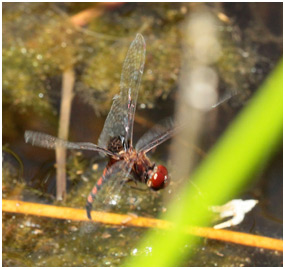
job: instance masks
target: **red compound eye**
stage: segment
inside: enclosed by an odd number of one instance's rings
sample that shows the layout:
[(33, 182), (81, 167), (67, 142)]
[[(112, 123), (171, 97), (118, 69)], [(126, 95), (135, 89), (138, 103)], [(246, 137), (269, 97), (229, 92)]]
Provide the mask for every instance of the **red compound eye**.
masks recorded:
[(165, 166), (161, 165), (158, 165), (154, 171), (153, 175), (152, 176), (148, 181), (147, 183), (148, 187), (153, 188), (151, 189), (157, 190), (161, 189), (165, 187), (169, 184), (169, 181), (168, 172)]

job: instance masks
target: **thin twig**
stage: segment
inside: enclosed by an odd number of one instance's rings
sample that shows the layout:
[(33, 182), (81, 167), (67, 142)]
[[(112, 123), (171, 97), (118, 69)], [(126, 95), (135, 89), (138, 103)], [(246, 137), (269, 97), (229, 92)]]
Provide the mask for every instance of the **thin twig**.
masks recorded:
[(87, 24), (92, 20), (102, 15), (105, 11), (105, 10), (117, 8), (125, 3), (116, 2), (112, 3), (113, 2), (108, 2), (102, 3), (104, 2), (100, 3), (97, 3), (97, 5), (91, 8), (86, 9), (72, 16), (70, 19), (72, 23), (73, 24), (77, 26), (81, 26), (81, 27)]
[[(73, 97), (73, 91), (75, 76), (72, 67), (64, 71), (63, 75), (62, 90), (61, 102), (60, 115), (59, 124), (58, 137), (62, 139), (67, 140), (68, 138), (70, 118), (71, 105)], [(66, 190), (66, 170), (65, 166), (66, 162), (66, 149), (57, 145), (56, 150), (57, 176), (57, 192), (56, 196), (57, 200), (62, 200), (65, 198)]]
[[(58, 136), (60, 138), (66, 140), (68, 139), (71, 105), (73, 97), (73, 91), (75, 75), (73, 70), (71, 66), (70, 68), (64, 71), (63, 76), (61, 103)], [(57, 145), (56, 151), (57, 179), (57, 191), (56, 196), (57, 200), (64, 200), (66, 193), (66, 149)], [(99, 3), (96, 7), (85, 10), (71, 17), (70, 20), (73, 25), (80, 27), (85, 25), (93, 19), (97, 17), (102, 15), (106, 9), (112, 9), (123, 3)]]
[[(227, 230), (218, 230), (211, 228), (193, 227), (189, 227), (186, 231), (191, 234), (201, 237), (243, 245), (280, 251), (283, 251), (283, 240), (249, 234)], [(34, 215), (44, 217), (63, 219), (67, 219), (75, 221), (91, 221), (87, 218), (85, 209), (77, 209), (32, 203), (14, 200), (2, 200), (2, 211), (5, 212)], [(98, 222), (106, 224), (125, 226), (145, 227), (163, 229), (169, 229), (174, 226), (172, 223), (158, 219), (111, 213), (92, 211), (91, 215), (94, 222)]]

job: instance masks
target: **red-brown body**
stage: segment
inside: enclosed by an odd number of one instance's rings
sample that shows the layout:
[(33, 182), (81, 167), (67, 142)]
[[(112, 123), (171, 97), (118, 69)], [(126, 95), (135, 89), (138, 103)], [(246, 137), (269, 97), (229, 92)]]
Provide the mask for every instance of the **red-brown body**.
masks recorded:
[[(151, 163), (151, 162), (144, 152), (138, 152), (133, 148), (129, 148), (125, 151), (124, 143), (122, 142), (121, 137), (116, 137), (111, 139), (108, 145), (108, 150), (117, 153), (117, 158), (109, 157), (108, 163), (101, 176), (93, 188), (87, 199), (87, 207), (91, 207), (95, 197), (105, 180), (107, 174), (112, 172), (112, 167), (116, 162), (123, 161), (126, 163), (132, 163), (132, 167), (129, 176), (131, 177), (126, 180), (135, 180), (145, 184), (150, 188), (154, 190), (158, 190), (163, 188), (168, 185), (169, 181), (167, 169), (161, 165), (155, 166), (155, 163)], [(90, 210), (87, 209), (88, 218), (90, 216)]]
[(88, 218), (91, 218), (92, 203), (99, 190), (106, 181), (116, 178), (118, 181), (127, 180), (134, 180), (145, 184), (150, 188), (154, 190), (158, 190), (163, 188), (168, 185), (169, 179), (167, 169), (162, 165), (157, 166), (148, 159), (146, 153), (173, 136), (176, 130), (171, 121), (166, 121), (165, 124), (156, 126), (141, 137), (138, 141), (135, 148), (133, 146), (133, 129), (136, 106), (139, 88), (144, 68), (146, 47), (144, 39), (141, 34), (137, 34), (128, 51), (123, 66), (120, 84), (120, 93), (114, 96), (112, 105), (109, 113), (107, 117), (102, 131), (98, 140), (98, 145), (88, 142), (71, 142), (49, 135), (37, 132), (29, 131), (25, 131), (25, 141), (35, 145), (51, 149), (55, 149), (59, 146), (75, 150), (91, 150), (109, 156), (109, 161), (101, 176), (93, 188), (87, 199), (86, 209)]

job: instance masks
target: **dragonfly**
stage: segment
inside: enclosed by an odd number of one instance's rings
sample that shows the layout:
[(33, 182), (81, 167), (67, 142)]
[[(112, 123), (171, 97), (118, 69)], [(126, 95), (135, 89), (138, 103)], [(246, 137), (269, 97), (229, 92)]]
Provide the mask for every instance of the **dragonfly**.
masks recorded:
[(54, 149), (58, 146), (76, 150), (90, 150), (108, 156), (109, 160), (101, 176), (97, 181), (87, 198), (86, 206), (87, 216), (91, 220), (92, 205), (99, 191), (106, 182), (112, 178), (116, 177), (120, 180), (126, 181), (131, 180), (145, 184), (149, 188), (156, 191), (164, 188), (169, 185), (170, 179), (167, 168), (161, 164), (157, 165), (148, 158), (147, 153), (159, 145), (172, 137), (179, 129), (171, 118), (166, 119), (161, 124), (156, 125), (144, 134), (138, 141), (135, 147), (133, 145), (133, 130), (136, 106), (140, 84), (144, 69), (146, 48), (144, 37), (138, 33), (130, 46), (123, 64), (120, 85), (120, 93), (113, 98), (113, 102), (98, 141), (98, 145), (88, 142), (71, 142), (43, 133), (32, 131), (25, 131), (25, 141), (33, 145), (50, 149)]

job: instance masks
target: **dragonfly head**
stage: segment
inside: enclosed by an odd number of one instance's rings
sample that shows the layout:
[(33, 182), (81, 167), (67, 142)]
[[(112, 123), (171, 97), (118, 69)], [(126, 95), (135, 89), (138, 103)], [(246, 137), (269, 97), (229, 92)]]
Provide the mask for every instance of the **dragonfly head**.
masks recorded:
[(147, 182), (147, 186), (154, 190), (159, 190), (169, 185), (170, 179), (166, 167), (162, 165), (157, 165), (159, 166), (155, 166), (151, 173), (149, 178)]

